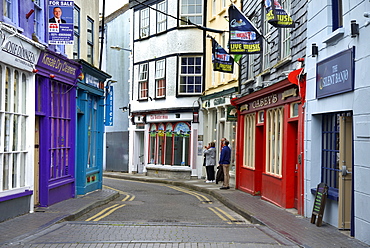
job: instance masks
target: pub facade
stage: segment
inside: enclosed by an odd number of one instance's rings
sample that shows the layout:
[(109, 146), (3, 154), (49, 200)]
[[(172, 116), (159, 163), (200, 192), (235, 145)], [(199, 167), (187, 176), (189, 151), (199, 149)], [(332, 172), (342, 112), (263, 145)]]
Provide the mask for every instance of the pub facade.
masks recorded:
[(259, 195), (263, 199), (273, 203), (283, 208), (291, 208), (302, 209), (303, 201), (303, 165), (302, 161), (303, 151), (303, 127), (304, 119), (303, 110), (299, 93), (298, 87), (287, 80), (284, 80), (273, 85), (247, 95), (243, 97), (232, 100), (233, 105), (237, 107), (238, 111), (238, 135), (237, 144), (236, 187), (253, 195)]

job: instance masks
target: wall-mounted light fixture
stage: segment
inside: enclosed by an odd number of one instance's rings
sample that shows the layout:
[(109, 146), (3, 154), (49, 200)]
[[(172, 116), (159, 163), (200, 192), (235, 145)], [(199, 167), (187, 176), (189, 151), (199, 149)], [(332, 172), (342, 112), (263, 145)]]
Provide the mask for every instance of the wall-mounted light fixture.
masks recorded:
[(117, 45), (116, 46), (112, 46), (109, 48), (114, 49), (119, 51), (122, 50), (132, 52), (132, 50), (120, 47)]
[(356, 23), (356, 20), (351, 20), (351, 37), (353, 38), (357, 36), (358, 34), (359, 36), (359, 24)]
[(318, 56), (318, 47), (316, 43), (312, 43), (311, 52), (312, 57), (314, 57)]

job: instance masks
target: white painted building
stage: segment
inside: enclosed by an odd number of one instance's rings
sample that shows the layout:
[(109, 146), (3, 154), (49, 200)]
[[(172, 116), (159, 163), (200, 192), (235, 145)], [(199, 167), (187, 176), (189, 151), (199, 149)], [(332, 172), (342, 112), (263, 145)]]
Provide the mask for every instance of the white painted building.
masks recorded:
[(198, 145), (198, 137), (202, 132), (198, 123), (199, 119), (199, 98), (204, 90), (204, 32), (193, 25), (188, 24), (178, 19), (188, 19), (199, 25), (203, 25), (203, 1), (196, 0), (193, 7), (186, 2), (169, 0), (162, 1), (145, 1), (144, 4), (139, 4), (135, 1), (130, 2), (133, 12), (132, 33), (133, 45), (133, 66), (130, 93), (130, 112), (131, 116), (130, 137), (130, 148), (134, 148), (130, 155), (129, 171), (141, 173), (150, 167), (158, 167), (170, 170), (191, 171), (191, 176), (201, 176), (202, 145)]
[[(316, 1), (308, 2), (307, 49), (306, 69), (307, 75), (307, 86), (305, 140), (305, 216), (311, 217), (314, 200), (314, 190), (320, 182), (325, 182), (329, 188), (328, 198), (324, 212), (324, 222), (328, 223), (341, 229), (350, 230), (350, 235), (370, 245), (370, 214), (368, 210), (370, 203), (370, 184), (368, 179), (370, 175), (370, 110), (369, 106), (370, 84), (368, 77), (370, 58), (369, 42), (370, 37), (369, 14), (365, 11), (370, 11), (370, 2), (365, 0), (353, 1), (346, 0)], [(317, 44), (313, 50), (312, 44)]]

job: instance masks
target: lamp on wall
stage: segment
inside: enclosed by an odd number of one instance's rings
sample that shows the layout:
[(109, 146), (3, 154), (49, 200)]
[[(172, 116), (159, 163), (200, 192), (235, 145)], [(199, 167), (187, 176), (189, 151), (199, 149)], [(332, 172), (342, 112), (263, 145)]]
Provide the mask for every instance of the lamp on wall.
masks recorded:
[(351, 20), (351, 37), (353, 38), (357, 36), (358, 34), (359, 36), (359, 24), (356, 23), (356, 20)]
[(314, 57), (318, 56), (318, 47), (316, 43), (312, 43), (312, 47), (311, 51), (312, 57)]

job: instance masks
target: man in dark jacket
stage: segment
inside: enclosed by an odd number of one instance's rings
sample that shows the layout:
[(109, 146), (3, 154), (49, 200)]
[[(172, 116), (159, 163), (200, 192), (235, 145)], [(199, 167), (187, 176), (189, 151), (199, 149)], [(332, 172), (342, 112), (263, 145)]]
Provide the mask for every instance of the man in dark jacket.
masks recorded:
[(224, 174), (223, 186), (219, 189), (229, 189), (229, 179), (230, 181), (229, 171), (231, 155), (231, 150), (229, 146), (229, 141), (227, 140), (224, 141), (224, 146), (223, 146), (221, 151), (219, 163), (221, 167), (222, 166)]

